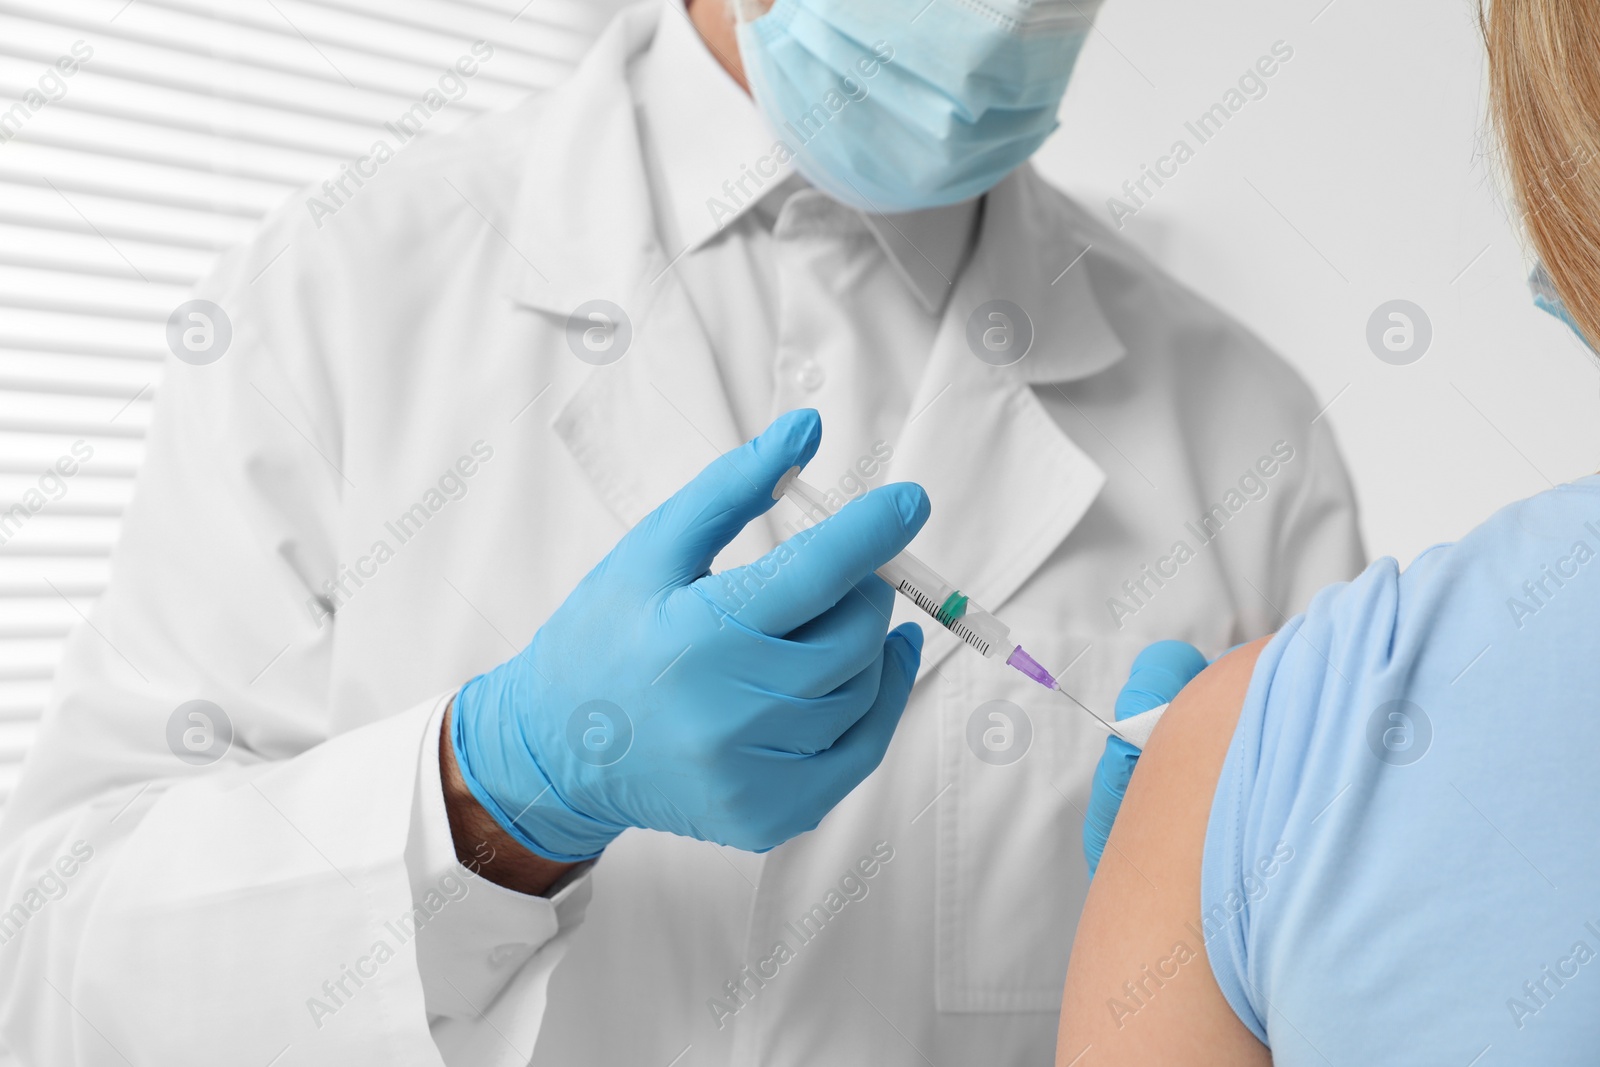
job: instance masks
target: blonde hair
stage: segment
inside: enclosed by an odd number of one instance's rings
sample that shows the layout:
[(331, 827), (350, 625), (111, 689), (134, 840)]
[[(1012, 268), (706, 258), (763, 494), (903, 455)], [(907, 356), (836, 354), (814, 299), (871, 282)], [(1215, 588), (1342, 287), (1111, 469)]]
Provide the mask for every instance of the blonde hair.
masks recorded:
[(1529, 236), (1567, 310), (1588, 338), (1600, 338), (1600, 0), (1485, 0), (1479, 16), (1488, 48), (1493, 116), (1504, 149), (1505, 167), (1519, 202)]

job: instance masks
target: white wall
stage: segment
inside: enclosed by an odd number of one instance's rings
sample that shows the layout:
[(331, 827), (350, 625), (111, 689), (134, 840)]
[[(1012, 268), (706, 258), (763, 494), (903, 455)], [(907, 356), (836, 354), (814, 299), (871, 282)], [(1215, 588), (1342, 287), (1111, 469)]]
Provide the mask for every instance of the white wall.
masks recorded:
[[(1457, 537), (1502, 504), (1600, 468), (1595, 440), (1600, 411), (1596, 372), (1566, 328), (1532, 307), (1526, 292), (1523, 244), (1501, 193), (1487, 123), (1485, 69), (1474, 0), (1240, 0), (1207, 4), (1169, 0), (1108, 0), (1064, 108), (1062, 128), (1039, 157), (1046, 173), (1103, 214), (1107, 198), (1184, 137), (1197, 152), (1122, 230), (1184, 281), (1238, 316), (1296, 365), (1324, 402), (1353, 471), (1371, 551), (1409, 561), (1421, 548)], [(1380, 362), (1366, 344), (1366, 323), (1377, 306), (1396, 297), (1416, 302), (1433, 322), (1433, 345), (1421, 360), (1405, 367)], [(1266, 95), (1243, 106), (1215, 138), (1203, 145), (1183, 127), (1213, 104), (1278, 40), (1295, 52), (1268, 82)]]

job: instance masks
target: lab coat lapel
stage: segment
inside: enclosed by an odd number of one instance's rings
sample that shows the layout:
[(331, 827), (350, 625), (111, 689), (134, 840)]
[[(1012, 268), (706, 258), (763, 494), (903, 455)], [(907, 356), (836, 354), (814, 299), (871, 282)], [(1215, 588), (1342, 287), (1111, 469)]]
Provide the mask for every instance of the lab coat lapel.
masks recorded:
[[(987, 195), (979, 243), (952, 296), (893, 465), (893, 477), (922, 483), (932, 500), (932, 517), (913, 545), (914, 552), (979, 603), (997, 612), (1081, 520), (1105, 483), (1104, 471), (1060, 429), (1034, 393), (1035, 384), (1046, 388), (1099, 372), (1123, 357), (1123, 346), (1099, 310), (1083, 263), (1063, 272), (1091, 242), (1070, 224), (1059, 198), (1026, 166)], [(968, 342), (968, 323), (985, 303), (1003, 299), (1023, 309), (1033, 327), (1033, 346), (1019, 363), (999, 368), (977, 358)], [(927, 625), (923, 665), (933, 669), (960, 644), (953, 634)]]
[[(660, 244), (626, 67), (653, 37), (660, 8), (635, 8), (618, 17), (571, 79), (551, 95), (529, 142), (536, 146), (520, 196), (512, 240), (528, 250), (526, 268), (515, 271), (507, 292), (514, 305), (547, 318), (563, 338), (573, 336), (568, 317), (591, 300), (607, 300), (622, 309), (632, 333), (625, 351), (615, 362), (589, 367), (567, 351), (568, 341), (557, 341), (558, 383), (567, 383), (567, 396), (551, 425), (608, 508), (622, 523), (631, 527), (721, 453), (740, 444), (731, 408), (701, 323)], [(754, 523), (731, 554), (749, 558), (772, 546), (768, 530)], [(580, 316), (579, 338), (588, 320)]]
[[(609, 509), (625, 524), (631, 527), (717, 457), (741, 443), (700, 321), (679, 285), (662, 280), (672, 287), (656, 299), (647, 318), (636, 323), (630, 352), (615, 364), (594, 369), (558, 413), (551, 425)], [(762, 551), (772, 546), (763, 526), (757, 526), (749, 543)], [(753, 558), (743, 547), (735, 555)]]

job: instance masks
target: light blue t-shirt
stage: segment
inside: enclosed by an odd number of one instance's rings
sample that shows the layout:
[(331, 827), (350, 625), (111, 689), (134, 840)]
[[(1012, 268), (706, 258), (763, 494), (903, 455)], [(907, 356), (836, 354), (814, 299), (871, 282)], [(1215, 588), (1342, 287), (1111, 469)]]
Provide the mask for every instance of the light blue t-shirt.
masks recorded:
[(1271, 1048), (1276, 1067), (1426, 1063), (1475, 1066), (1600, 1064), (1600, 475), (1506, 507), (1458, 543), (1430, 548), (1402, 574), (1391, 558), (1375, 563), (1353, 582), (1326, 589), (1266, 646), (1254, 673), (1210, 810), (1202, 879), (1203, 935), (1215, 978), (1239, 1018)]

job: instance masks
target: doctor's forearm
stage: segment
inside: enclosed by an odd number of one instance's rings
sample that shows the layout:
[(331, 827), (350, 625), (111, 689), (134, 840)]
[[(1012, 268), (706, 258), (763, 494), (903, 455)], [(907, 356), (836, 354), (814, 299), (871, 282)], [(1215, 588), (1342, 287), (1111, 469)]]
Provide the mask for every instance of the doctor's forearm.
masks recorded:
[(478, 802), (468, 789), (457, 766), (454, 751), (449, 741), (453, 706), (445, 714), (439, 740), (440, 779), (455, 850), (460, 862), (471, 867), (480, 876), (500, 886), (529, 895), (541, 895), (575, 866), (546, 859), (529, 851), (510, 836)]

